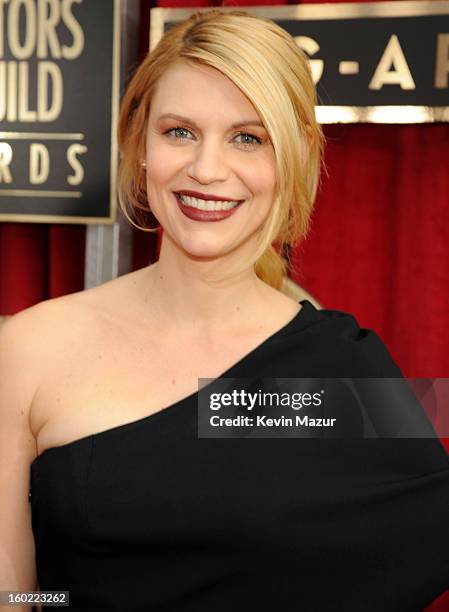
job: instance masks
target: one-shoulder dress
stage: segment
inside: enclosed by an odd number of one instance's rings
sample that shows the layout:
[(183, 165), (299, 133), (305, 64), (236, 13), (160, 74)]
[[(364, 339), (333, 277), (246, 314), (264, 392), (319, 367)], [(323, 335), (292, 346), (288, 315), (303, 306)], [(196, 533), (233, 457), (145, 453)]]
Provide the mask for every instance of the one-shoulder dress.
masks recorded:
[[(254, 438), (200, 438), (197, 429), (197, 392), (156, 413), (44, 451), (32, 462), (30, 497), (38, 579), (41, 591), (69, 591), (70, 610), (136, 610), (160, 612), (223, 612), (228, 610), (318, 612), (419, 612), (449, 588), (449, 456), (438, 437), (392, 439)], [(337, 310), (318, 310), (309, 300), (302, 300), (302, 309), (286, 324), (219, 377), (329, 377), (404, 378), (379, 336), (373, 330), (361, 328), (353, 315)]]

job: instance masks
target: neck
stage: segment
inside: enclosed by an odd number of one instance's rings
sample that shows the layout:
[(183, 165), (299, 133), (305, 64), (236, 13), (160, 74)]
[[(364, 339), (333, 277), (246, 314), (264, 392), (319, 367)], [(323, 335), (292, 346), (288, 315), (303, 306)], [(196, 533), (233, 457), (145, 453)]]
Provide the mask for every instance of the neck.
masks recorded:
[(245, 322), (248, 326), (267, 306), (268, 299), (275, 290), (259, 279), (252, 266), (234, 277), (218, 283), (215, 279), (220, 278), (220, 269), (225, 273), (229, 272), (228, 266), (234, 262), (219, 260), (195, 259), (175, 254), (168, 249), (161, 248), (159, 261), (147, 268), (145, 279), (145, 297), (154, 306), (156, 319), (164, 326), (171, 327), (180, 333), (184, 331), (198, 334), (211, 335), (215, 333), (225, 333)]

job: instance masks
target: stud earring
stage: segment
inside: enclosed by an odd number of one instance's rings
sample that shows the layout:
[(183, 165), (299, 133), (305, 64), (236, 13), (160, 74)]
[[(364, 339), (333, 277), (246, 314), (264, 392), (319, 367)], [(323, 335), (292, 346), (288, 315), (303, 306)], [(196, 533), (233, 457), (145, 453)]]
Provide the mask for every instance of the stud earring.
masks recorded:
[(143, 160), (141, 162), (142, 167), (145, 168), (146, 168), (146, 162), (147, 161)]

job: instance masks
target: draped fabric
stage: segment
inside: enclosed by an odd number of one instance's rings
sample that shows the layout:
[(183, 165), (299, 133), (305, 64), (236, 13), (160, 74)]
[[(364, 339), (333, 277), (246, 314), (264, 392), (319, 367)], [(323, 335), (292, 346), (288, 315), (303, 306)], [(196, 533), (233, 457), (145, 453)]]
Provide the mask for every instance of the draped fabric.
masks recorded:
[[(301, 300), (302, 309), (288, 323), (224, 371), (215, 382), (148, 415), (46, 450), (31, 463), (31, 497), (37, 573), (42, 590), (70, 590), (70, 612), (89, 610), (155, 610), (169, 612), (226, 612), (234, 608), (251, 611), (358, 612), (419, 612), (449, 585), (449, 460), (400, 374), (377, 334), (360, 329), (352, 315), (338, 311), (316, 309), (308, 300)], [(321, 390), (322, 404), (314, 406), (305, 401), (298, 417), (335, 417), (335, 427), (293, 426), (292, 399), (299, 392)], [(225, 407), (221, 392), (252, 394), (255, 402), (250, 413), (240, 400)], [(258, 420), (281, 414), (292, 418), (292, 426), (263, 427)], [(229, 419), (234, 426), (210, 426), (210, 399), (218, 399), (220, 422)], [(422, 432), (427, 438), (401, 439), (402, 432)], [(279, 400), (285, 392), (291, 398), (280, 414)], [(380, 387), (371, 376), (393, 379)], [(292, 386), (281, 381), (299, 376), (303, 380)], [(374, 438), (363, 438), (366, 424)], [(249, 419), (244, 426), (235, 424), (245, 417)]]
[[(406, 377), (449, 377), (449, 352), (446, 347), (449, 334), (449, 241), (444, 238), (449, 223), (449, 123), (429, 125), (362, 125), (324, 126), (327, 139), (326, 161), (329, 177), (323, 175), (322, 186), (317, 198), (311, 233), (305, 242), (293, 248), (292, 277), (325, 306), (354, 313), (361, 326), (376, 329)], [(45, 299), (81, 290), (84, 282), (85, 227), (80, 225), (17, 223), (0, 223), (0, 314), (12, 314)], [(141, 57), (146, 51), (150, 7), (267, 6), (298, 3), (279, 0), (234, 0), (227, 2), (208, 0), (141, 0)], [(133, 270), (141, 267), (157, 258), (157, 236), (134, 230)], [(441, 612), (449, 608), (449, 597), (442, 596), (426, 611)], [(444, 442), (449, 451), (449, 439)]]

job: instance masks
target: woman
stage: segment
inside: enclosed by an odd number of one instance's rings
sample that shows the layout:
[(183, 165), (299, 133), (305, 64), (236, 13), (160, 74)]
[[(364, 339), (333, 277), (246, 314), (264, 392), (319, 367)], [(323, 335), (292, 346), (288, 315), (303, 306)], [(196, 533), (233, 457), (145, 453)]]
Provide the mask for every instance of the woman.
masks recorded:
[[(402, 377), (376, 333), (359, 327), (352, 314), (315, 308), (308, 299), (298, 303), (281, 291), (285, 277), (284, 246), (306, 235), (318, 184), (323, 135), (315, 119), (316, 94), (306, 58), (289, 35), (272, 22), (237, 11), (213, 10), (196, 14), (171, 29), (138, 68), (122, 101), (118, 134), (122, 156), (119, 175), (119, 196), (131, 222), (146, 227), (150, 210), (164, 230), (159, 262), (93, 289), (42, 303), (12, 317), (1, 330), (1, 500), (2, 589), (31, 590), (38, 579), (41, 590), (69, 591), (71, 609), (219, 611), (237, 605), (245, 609), (308, 610), (419, 610), (449, 586), (449, 460), (438, 439), (405, 440), (199, 439), (196, 421), (198, 378), (257, 377)], [(31, 512), (26, 503), (31, 473)]]

